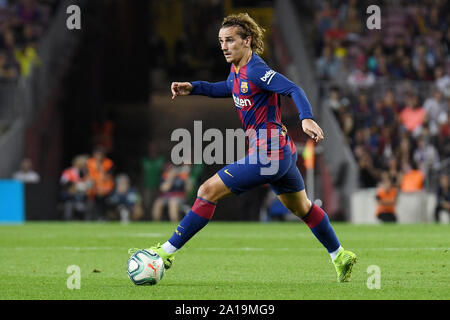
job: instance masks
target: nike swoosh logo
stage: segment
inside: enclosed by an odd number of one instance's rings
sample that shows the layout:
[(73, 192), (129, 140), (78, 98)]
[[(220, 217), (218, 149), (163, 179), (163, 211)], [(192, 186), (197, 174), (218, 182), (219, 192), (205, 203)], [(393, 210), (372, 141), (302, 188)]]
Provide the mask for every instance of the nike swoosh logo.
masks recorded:
[(227, 168), (226, 170), (224, 170), (225, 173), (232, 177), (235, 177), (229, 173)]

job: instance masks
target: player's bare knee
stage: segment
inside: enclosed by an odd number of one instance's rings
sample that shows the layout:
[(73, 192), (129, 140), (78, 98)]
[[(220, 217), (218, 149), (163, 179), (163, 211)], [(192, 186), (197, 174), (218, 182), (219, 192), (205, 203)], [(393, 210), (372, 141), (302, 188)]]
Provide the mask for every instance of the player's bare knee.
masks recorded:
[(306, 216), (309, 212), (312, 206), (312, 202), (308, 199), (307, 199), (301, 202), (301, 211), (302, 217)]
[(310, 200), (306, 199), (305, 201), (300, 201), (300, 203), (290, 210), (292, 213), (301, 218), (302, 218), (307, 215), (311, 208), (312, 204)]
[(214, 188), (213, 184), (207, 181), (206, 180), (199, 188), (197, 194), (197, 196), (201, 198), (212, 202), (216, 202), (215, 188)]

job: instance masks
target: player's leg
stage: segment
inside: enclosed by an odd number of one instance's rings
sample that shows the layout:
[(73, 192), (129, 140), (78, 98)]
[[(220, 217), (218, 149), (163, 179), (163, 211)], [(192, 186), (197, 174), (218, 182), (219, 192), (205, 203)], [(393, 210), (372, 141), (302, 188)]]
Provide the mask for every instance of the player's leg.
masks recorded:
[(218, 201), (232, 194), (217, 174), (215, 174), (200, 186), (197, 193), (197, 197), (191, 209), (181, 221), (170, 239), (162, 246), (165, 251), (169, 253), (172, 253), (181, 248), (188, 240), (205, 226), (211, 219), (214, 213)]
[(327, 215), (319, 206), (313, 204), (307, 197), (304, 184), (303, 179), (296, 165), (297, 155), (293, 154), (292, 161), (289, 170), (279, 179), (270, 183), (273, 189), (282, 203), (293, 213), (302, 219), (307, 225), (315, 236), (327, 250), (336, 269), (339, 282), (347, 281), (350, 277), (354, 263), (356, 262), (356, 255), (349, 251), (344, 250), (340, 244), (334, 230), (331, 225)]
[[(212, 217), (218, 201), (233, 194), (240, 194), (257, 186), (268, 182), (269, 177), (261, 175), (261, 165), (258, 163), (252, 163), (250, 160), (251, 155), (247, 155), (245, 158), (226, 166), (200, 186), (197, 194), (197, 198), (190, 212), (184, 217), (171, 237), (162, 247), (166, 252), (173, 253), (184, 245), (189, 239), (206, 225)], [(286, 160), (280, 162), (285, 164)], [(263, 166), (268, 166), (271, 164), (267, 164)]]
[(292, 212), (303, 220), (307, 225), (315, 236), (327, 250), (335, 267), (337, 275), (338, 282), (344, 282), (349, 280), (352, 272), (353, 265), (356, 263), (357, 259), (356, 255), (352, 252), (344, 249), (340, 244), (333, 228), (331, 225), (327, 215), (320, 207), (312, 203), (307, 197), (305, 190), (297, 191), (299, 192), (279, 194), (278, 196), (281, 202)]
[(313, 204), (308, 198), (304, 188), (303, 190), (291, 193), (287, 193), (279, 194), (278, 197), (283, 204), (294, 214), (303, 220), (308, 226), (316, 237), (328, 251), (332, 259), (334, 259), (339, 251), (340, 247), (340, 244), (328, 218), (327, 214), (319, 207)]
[[(175, 252), (179, 249), (208, 223), (211, 219), (214, 213), (218, 201), (232, 194), (231, 190), (224, 184), (218, 174), (215, 174), (200, 186), (197, 193), (197, 197), (191, 209), (180, 222), (170, 239), (162, 245), (157, 245), (150, 248), (158, 253), (163, 258), (166, 269), (170, 268), (173, 262)], [(132, 248), (129, 252), (130, 254), (139, 249)]]
[[(174, 253), (179, 249), (211, 220), (218, 201), (233, 194), (240, 194), (255, 187), (269, 182), (272, 176), (265, 176), (261, 174), (261, 167), (270, 167), (272, 163), (263, 164), (253, 161), (254, 155), (248, 155), (244, 158), (224, 167), (219, 172), (202, 184), (198, 190), (197, 198), (189, 213), (184, 217), (173, 234), (171, 238), (162, 245), (151, 248), (157, 252), (165, 261), (166, 269), (171, 266)], [(279, 168), (283, 170), (278, 170), (276, 174), (282, 176), (290, 164), (290, 159), (280, 160)]]
[[(197, 197), (190, 211), (182, 220), (177, 227), (171, 238), (162, 245), (151, 248), (157, 252), (165, 261), (166, 269), (171, 266), (174, 253), (179, 249), (211, 220), (218, 201), (233, 194), (240, 194), (257, 186), (268, 182), (269, 177), (261, 175), (261, 165), (250, 161), (251, 156), (247, 155), (245, 158), (226, 166), (200, 186), (197, 193)], [(283, 159), (282, 163), (289, 162)], [(268, 166), (271, 164), (267, 164), (263, 166)]]

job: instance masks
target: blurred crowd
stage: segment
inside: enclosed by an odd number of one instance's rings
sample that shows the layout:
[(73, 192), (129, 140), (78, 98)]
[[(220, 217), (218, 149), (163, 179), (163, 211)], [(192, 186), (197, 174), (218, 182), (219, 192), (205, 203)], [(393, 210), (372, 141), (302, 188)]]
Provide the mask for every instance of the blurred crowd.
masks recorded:
[(385, 1), (381, 7), (381, 29), (369, 30), (366, 25), (366, 21), (369, 16), (366, 12), (368, 6), (373, 4), (369, 1), (343, 0), (331, 1), (316, 1), (317, 9), (315, 19), (315, 51), (317, 58), (317, 70), (320, 78), (326, 80), (337, 80), (347, 84), (355, 89), (372, 86), (377, 78), (401, 80), (406, 79), (420, 81), (438, 81), (441, 90), (447, 90), (447, 97), (450, 93), (448, 74), (450, 68), (450, 62), (448, 58), (450, 50), (450, 4), (446, 1)]
[(32, 67), (40, 63), (36, 48), (38, 42), (48, 25), (53, 11), (58, 2), (57, 0), (0, 0), (0, 79), (15, 79), (20, 76), (27, 76), (31, 71)]
[[(190, 210), (190, 206), (195, 199), (201, 176), (205, 166), (201, 164), (192, 165), (188, 160), (177, 166), (167, 160), (158, 150), (157, 144), (150, 142), (148, 156), (141, 158), (141, 178), (133, 182), (127, 173), (115, 173), (116, 169), (113, 160), (107, 156), (107, 149), (103, 146), (97, 146), (91, 155), (85, 154), (78, 155), (73, 158), (71, 166), (63, 170), (59, 182), (60, 187), (59, 208), (62, 220), (114, 221), (119, 221), (126, 223), (130, 221), (145, 220), (159, 221), (163, 220), (178, 221)], [(23, 159), (18, 171), (13, 174), (13, 179), (30, 184), (36, 184), (41, 182), (41, 176), (34, 170), (31, 159)]]
[(176, 165), (170, 161), (166, 161), (157, 143), (150, 142), (147, 157), (142, 158), (141, 162), (144, 178), (143, 185), (144, 205), (147, 211), (151, 213), (151, 219), (154, 221), (168, 220), (173, 221), (179, 221), (190, 209), (190, 207), (195, 199), (201, 178), (204, 171), (204, 164), (192, 164), (190, 160), (185, 160), (182, 164)]
[(106, 152), (104, 147), (100, 146), (95, 148), (91, 156), (85, 155), (79, 155), (74, 158), (72, 162), (72, 166), (64, 170), (60, 178), (61, 192), (61, 202), (63, 209), (63, 219), (70, 220), (77, 218), (88, 220), (119, 220), (126, 223), (131, 220), (138, 220), (142, 218), (144, 214), (140, 195), (136, 187), (131, 184), (130, 177), (126, 174), (122, 173), (115, 175), (114, 170), (114, 162), (106, 156)]
[(333, 112), (341, 127), (359, 165), (361, 188), (377, 188), (378, 216), (383, 221), (392, 219), (392, 215), (385, 215), (386, 211), (392, 211), (392, 202), (397, 196), (397, 192), (435, 191), (449, 175), (450, 139), (450, 3), (446, 1), (385, 1), (381, 7), (381, 30), (369, 30), (366, 25), (368, 1), (343, 0), (339, 1), (320, 1), (316, 2), (315, 35), (316, 70), (322, 84), (322, 93), (325, 97), (324, 106)]

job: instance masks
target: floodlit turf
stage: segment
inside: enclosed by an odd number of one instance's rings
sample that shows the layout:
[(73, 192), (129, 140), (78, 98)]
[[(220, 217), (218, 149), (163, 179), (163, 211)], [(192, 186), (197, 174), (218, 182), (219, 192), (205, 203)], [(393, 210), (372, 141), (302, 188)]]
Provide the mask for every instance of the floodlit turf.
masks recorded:
[[(167, 271), (162, 281), (157, 286), (136, 286), (128, 278), (126, 273), (127, 251), (129, 247), (148, 247), (156, 243), (165, 241), (172, 233), (176, 225), (168, 223), (134, 223), (127, 225), (115, 223), (27, 223), (21, 226), (0, 226), (0, 299), (184, 299), (188, 300), (203, 299), (302, 299), (450, 299), (450, 226), (434, 225), (390, 225), (362, 226), (334, 223), (334, 227), (343, 246), (354, 251), (359, 257), (350, 283), (337, 283), (334, 268), (327, 253), (303, 223), (230, 223), (212, 222), (178, 252), (173, 268)], [(74, 264), (81, 268), (81, 288), (72, 290), (67, 289), (67, 267)], [(379, 266), (381, 273), (380, 289), (367, 289), (367, 280), (373, 273), (367, 274), (367, 268), (372, 265)]]

